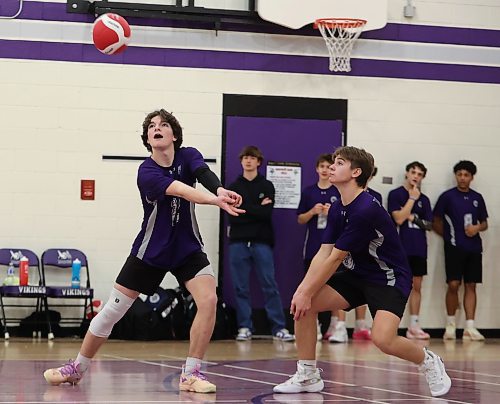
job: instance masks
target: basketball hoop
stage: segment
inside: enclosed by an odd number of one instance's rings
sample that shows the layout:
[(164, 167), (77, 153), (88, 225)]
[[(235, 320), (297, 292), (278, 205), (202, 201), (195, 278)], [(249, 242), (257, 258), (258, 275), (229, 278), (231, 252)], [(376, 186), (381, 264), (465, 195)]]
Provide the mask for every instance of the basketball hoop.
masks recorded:
[(351, 52), (355, 41), (361, 33), (367, 21), (362, 19), (342, 18), (324, 18), (315, 20), (314, 28), (319, 29), (326, 43), (328, 49), (330, 61), (329, 66), (330, 71), (339, 71), (348, 72), (351, 70), (350, 61)]

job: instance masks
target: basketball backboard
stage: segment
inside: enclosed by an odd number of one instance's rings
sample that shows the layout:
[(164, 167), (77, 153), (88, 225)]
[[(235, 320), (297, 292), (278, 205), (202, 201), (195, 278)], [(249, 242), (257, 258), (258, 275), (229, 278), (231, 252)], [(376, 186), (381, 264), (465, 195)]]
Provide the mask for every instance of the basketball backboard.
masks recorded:
[(363, 30), (373, 30), (381, 28), (387, 24), (388, 8), (387, 0), (257, 0), (256, 8), (258, 13), (261, 18), (267, 21), (294, 29), (298, 29), (320, 18), (354, 18), (368, 21)]

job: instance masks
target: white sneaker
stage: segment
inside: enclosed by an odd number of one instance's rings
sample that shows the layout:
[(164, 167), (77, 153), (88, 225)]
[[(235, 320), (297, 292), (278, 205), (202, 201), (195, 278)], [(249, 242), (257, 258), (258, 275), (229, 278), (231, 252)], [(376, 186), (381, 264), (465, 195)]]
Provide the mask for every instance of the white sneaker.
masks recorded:
[(348, 341), (348, 336), (347, 331), (345, 325), (341, 325), (337, 324), (333, 333), (328, 339), (329, 342), (334, 343), (343, 343)]
[(237, 341), (247, 341), (252, 339), (252, 333), (249, 328), (239, 328), (238, 331), (236, 338)]
[(456, 338), (456, 328), (455, 324), (448, 324), (446, 327), (445, 334), (444, 332), (443, 339), (448, 340), (455, 340)]
[(313, 393), (322, 391), (324, 387), (324, 383), (321, 378), (320, 373), (320, 369), (316, 368), (313, 370), (309, 370), (302, 366), (297, 365), (297, 372), (289, 379), (285, 382), (275, 386), (272, 392), (279, 393), (297, 393), (306, 392)]
[(466, 341), (484, 341), (485, 337), (474, 327), (470, 328), (466, 328), (464, 331), (463, 336), (463, 340)]
[(321, 341), (323, 337), (321, 331), (321, 326), (319, 322), (317, 322), (317, 341)]
[(324, 335), (323, 334), (323, 339), (325, 340), (329, 340), (329, 339), (333, 334), (335, 331), (335, 329), (336, 325), (334, 324), (332, 325), (330, 325), (328, 329)]
[(278, 340), (286, 342), (291, 342), (295, 341), (295, 339), (294, 335), (290, 334), (288, 330), (284, 328), (275, 333), (273, 337), (274, 340)]
[(445, 370), (444, 364), (441, 358), (428, 349), (424, 348), (425, 356), (423, 363), (419, 366), (419, 370), (424, 374), (429, 385), (430, 390), (433, 397), (445, 395), (451, 389), (451, 380)]

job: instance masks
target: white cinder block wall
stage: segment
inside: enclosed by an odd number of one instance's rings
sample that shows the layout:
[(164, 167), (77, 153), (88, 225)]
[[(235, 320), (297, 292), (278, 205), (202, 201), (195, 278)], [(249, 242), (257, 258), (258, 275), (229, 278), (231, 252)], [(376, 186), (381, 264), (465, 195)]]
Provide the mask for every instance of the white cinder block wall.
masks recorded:
[[(500, 258), (499, 228), (500, 192), (496, 186), (500, 165), (500, 85), (457, 82), (305, 74), (84, 63), (0, 58), (0, 246), (29, 248), (40, 254), (48, 247), (75, 247), (88, 253), (97, 298), (105, 299), (138, 231), (142, 218), (142, 210), (136, 186), (136, 173), (139, 162), (103, 161), (102, 155), (147, 155), (139, 137), (144, 114), (160, 107), (173, 111), (184, 127), (184, 145), (197, 147), (205, 156), (217, 158), (211, 168), (220, 175), (223, 93), (348, 99), (348, 143), (365, 148), (374, 154), (379, 171), (371, 186), (381, 192), (386, 203), (389, 190), (403, 183), (405, 164), (414, 160), (421, 160), (429, 170), (423, 186), (433, 205), (440, 193), (454, 185), (452, 167), (460, 159), (472, 159), (479, 168), (472, 187), (484, 195), (490, 215), (488, 231), (484, 233), (484, 282), (478, 289), (477, 324), (479, 328), (500, 328), (499, 303), (494, 294), (500, 285), (500, 275), (496, 264)], [(417, 15), (413, 20), (403, 20), (402, 13), (403, 2), (392, 0), (390, 4), (390, 22), (497, 29), (500, 37), (500, 7), (492, 0), (472, 5), (459, 2), (416, 1)], [(445, 318), (444, 295), (445, 290), (442, 241), (432, 233), (429, 237), (429, 274), (424, 281), (421, 320), (423, 327), (441, 328)], [(219, 213), (214, 207), (197, 207), (199, 223), (213, 267), (218, 267)], [(96, 179), (96, 201), (80, 201), (80, 179)], [(30, 21), (21, 19), (14, 21), (0, 20), (0, 39), (10, 39), (12, 26), (29, 28)], [(381, 184), (382, 176), (394, 177), (393, 185)], [(319, 38), (304, 38), (302, 42), (318, 46)], [(280, 43), (293, 45), (294, 38), (279, 38)], [(224, 6), (237, 9), (242, 5), (225, 1)], [(175, 286), (174, 278), (169, 276), (164, 285)], [(47, 21), (47, 28), (53, 29), (55, 23)], [(152, 28), (158, 36), (166, 31)], [(236, 41), (231, 45), (238, 50)]]

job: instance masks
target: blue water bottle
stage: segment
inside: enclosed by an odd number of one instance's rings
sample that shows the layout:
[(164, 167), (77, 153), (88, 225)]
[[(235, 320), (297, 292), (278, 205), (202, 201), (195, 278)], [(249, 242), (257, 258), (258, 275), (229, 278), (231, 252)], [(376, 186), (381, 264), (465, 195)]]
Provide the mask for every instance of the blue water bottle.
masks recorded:
[(81, 288), (80, 287), (80, 278), (81, 262), (77, 257), (72, 263), (72, 276), (71, 287), (75, 289)]

